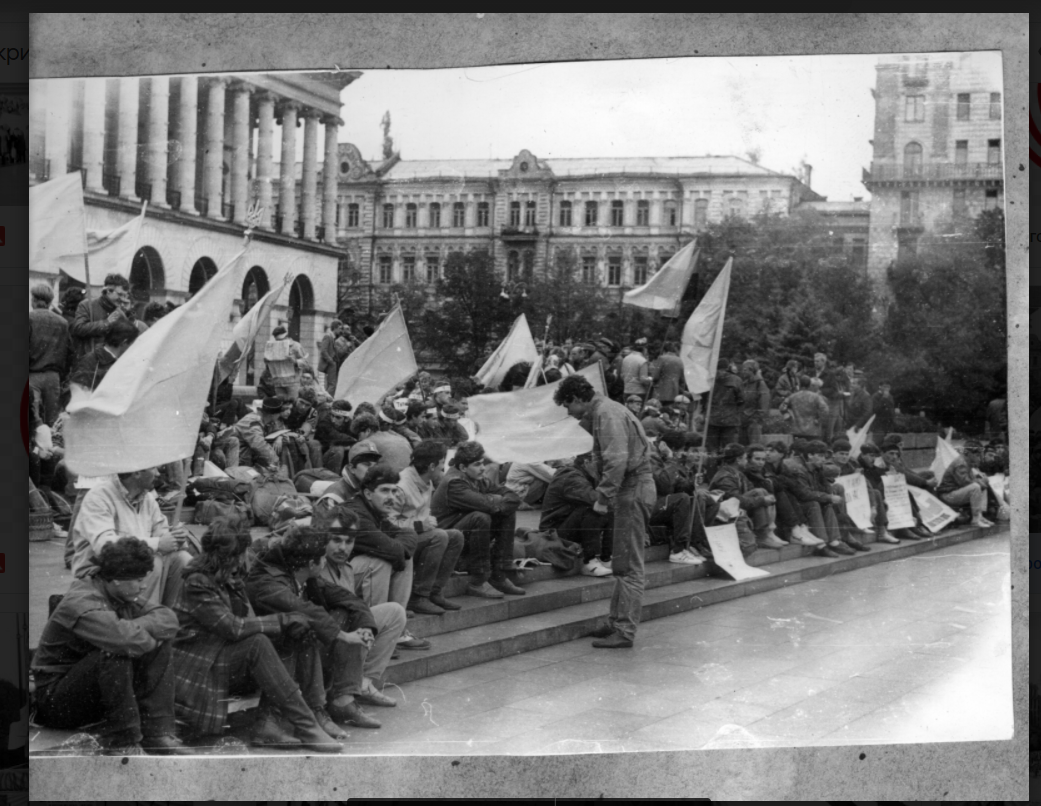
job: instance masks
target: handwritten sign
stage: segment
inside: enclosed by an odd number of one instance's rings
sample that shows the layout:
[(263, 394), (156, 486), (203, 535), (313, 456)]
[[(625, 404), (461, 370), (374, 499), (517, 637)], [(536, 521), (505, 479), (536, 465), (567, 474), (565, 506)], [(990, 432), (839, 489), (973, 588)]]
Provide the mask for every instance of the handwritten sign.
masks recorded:
[(919, 508), (919, 514), (923, 524), (932, 533), (937, 533), (957, 518), (957, 513), (951, 508), (927, 491), (921, 488), (909, 487), (908, 491), (914, 498)]
[(847, 513), (857, 527), (866, 530), (871, 528), (871, 507), (867, 483), (865, 477), (858, 473), (838, 476), (835, 481), (843, 486), (845, 497)]
[(710, 526), (705, 529), (712, 550), (713, 562), (729, 576), (735, 580), (744, 580), (769, 575), (768, 571), (748, 566), (745, 562), (740, 548), (735, 523), (730, 523), (720, 526)]
[(888, 529), (896, 529), (911, 528), (915, 526), (915, 522), (905, 476), (901, 474), (887, 474), (882, 477), (884, 489), (884, 497), (887, 508)]

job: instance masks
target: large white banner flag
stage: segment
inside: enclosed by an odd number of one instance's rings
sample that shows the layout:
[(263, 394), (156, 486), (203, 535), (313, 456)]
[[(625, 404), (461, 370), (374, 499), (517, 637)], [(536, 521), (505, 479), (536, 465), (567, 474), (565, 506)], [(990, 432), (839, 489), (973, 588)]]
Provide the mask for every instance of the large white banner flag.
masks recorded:
[(710, 391), (714, 384), (722, 337), (725, 311), (731, 276), (732, 262), (730, 258), (701, 301), (684, 327), (681, 342), (680, 356), (683, 362), (687, 387), (692, 394), (701, 394)]
[(253, 306), (239, 321), (234, 327), (232, 335), (232, 343), (219, 359), (218, 384), (237, 372), (239, 365), (248, 352), (264, 323), (269, 321), (271, 312), (278, 299), (292, 279), (292, 275), (287, 273), (282, 286), (272, 289)]
[(946, 470), (953, 461), (959, 457), (959, 453), (957, 451), (948, 440), (937, 436), (936, 454), (930, 468), (938, 482), (942, 480)]
[(957, 514), (954, 510), (924, 489), (915, 487), (909, 485), (908, 490), (919, 507), (919, 515), (924, 526), (935, 534), (957, 518)]
[(539, 354), (525, 316), (521, 314), (513, 323), (507, 337), (502, 341), (480, 369), (475, 376), (482, 387), (498, 388), (509, 369), (516, 364), (523, 362), (533, 363), (538, 360)]
[(222, 331), (234, 301), (242, 287), (245, 248), (211, 278), (193, 298), (165, 316), (139, 336), (111, 368), (93, 393), (69, 404), (64, 433), (67, 466), (74, 472), (86, 476), (101, 476), (165, 464), (194, 454), (199, 426), (211, 384)]
[(623, 303), (636, 306), (662, 311), (671, 316), (678, 316), (680, 302), (696, 265), (698, 253), (695, 240), (683, 247), (664, 264), (646, 283), (623, 294)]
[(884, 498), (887, 508), (887, 516), (888, 526), (890, 530), (915, 527), (915, 522), (905, 476), (901, 474), (894, 474), (890, 473), (882, 476), (884, 491)]
[[(553, 395), (562, 380), (541, 386), (509, 392), (477, 395), (468, 398), (469, 417), (477, 424), (476, 440), (482, 444), (491, 460), (531, 463), (565, 458), (588, 452), (592, 449), (593, 439), (565, 409), (553, 403)], [(597, 362), (577, 372), (588, 380), (597, 392), (605, 394), (605, 387), (601, 364)]]
[(864, 476), (858, 473), (837, 476), (836, 483), (843, 485), (845, 498), (847, 513), (856, 526), (861, 529), (867, 530), (872, 529), (870, 500), (866, 480)]
[(133, 260), (140, 238), (141, 228), (145, 218), (147, 203), (143, 202), (141, 214), (120, 227), (110, 230), (86, 229), (86, 238), (89, 262), (93, 284), (99, 284), (107, 274), (114, 273), (129, 277)]
[(81, 173), (76, 171), (29, 188), (29, 265), (35, 271), (57, 275), (61, 270), (80, 282), (85, 282), (84, 257), (87, 251)]
[(383, 396), (397, 385), (416, 373), (418, 369), (403, 313), (399, 303), (371, 336), (348, 356), (340, 366), (335, 394), (336, 399), (349, 401), (353, 406), (366, 401), (374, 404)]
[(866, 441), (870, 428), (876, 416), (873, 413), (863, 427), (859, 431), (854, 427), (847, 430), (846, 434), (851, 445), (850, 458), (855, 459), (859, 456), (862, 447)]

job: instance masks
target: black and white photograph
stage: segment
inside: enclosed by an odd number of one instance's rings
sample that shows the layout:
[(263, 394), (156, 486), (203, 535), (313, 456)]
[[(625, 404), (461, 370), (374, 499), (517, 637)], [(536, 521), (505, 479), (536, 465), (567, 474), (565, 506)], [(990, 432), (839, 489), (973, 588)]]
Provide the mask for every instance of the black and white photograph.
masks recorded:
[(547, 756), (934, 745), (1013, 739), (1012, 495), (1006, 254), (1006, 93), (1001, 50), (802, 55), (689, 56), (522, 63), (435, 69), (351, 68), (31, 78), (25, 155), (12, 134), (11, 167), (26, 160), (29, 186), (30, 690), (26, 739), (36, 776), (81, 757), (224, 757), (229, 765), (250, 757)]

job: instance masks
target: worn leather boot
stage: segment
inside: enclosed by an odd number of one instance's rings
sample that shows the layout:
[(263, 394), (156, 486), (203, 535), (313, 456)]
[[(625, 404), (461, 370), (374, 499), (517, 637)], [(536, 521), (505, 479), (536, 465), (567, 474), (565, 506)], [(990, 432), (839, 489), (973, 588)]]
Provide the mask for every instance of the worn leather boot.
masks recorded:
[(299, 748), (301, 744), (300, 740), (284, 730), (280, 724), (275, 713), (266, 709), (258, 711), (250, 733), (250, 743), (256, 746), (267, 747)]
[(298, 688), (293, 696), (280, 705), (281, 713), (289, 722), (293, 726), (295, 738), (299, 740), (298, 747), (325, 753), (343, 753), (343, 746), (322, 729), (317, 722), (312, 711), (303, 698)]

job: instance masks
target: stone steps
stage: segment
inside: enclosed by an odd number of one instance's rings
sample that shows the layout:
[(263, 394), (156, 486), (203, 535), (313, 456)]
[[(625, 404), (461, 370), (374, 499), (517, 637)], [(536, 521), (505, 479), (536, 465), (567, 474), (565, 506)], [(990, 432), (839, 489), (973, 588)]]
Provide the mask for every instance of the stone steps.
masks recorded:
[[(421, 616), (409, 620), (409, 628), (416, 636), (434, 636), (430, 650), (399, 650), (401, 658), (390, 663), (382, 681), (400, 684), (586, 636), (606, 615), (614, 579), (566, 576), (525, 583), (527, 595), (499, 600), (483, 600), (462, 596), (463, 610), (436, 616)], [(709, 575), (706, 566), (678, 566), (659, 559), (646, 563), (647, 582), (640, 621), (646, 621), (785, 586), (919, 554), (1009, 529), (1005, 522), (986, 530), (965, 528), (947, 530), (931, 538), (894, 544), (871, 543), (871, 551), (834, 559), (813, 556), (811, 547), (789, 546), (779, 550), (760, 550), (749, 558), (749, 564), (768, 567), (770, 576), (741, 581)], [(655, 555), (666, 547), (653, 547), (648, 552)]]

